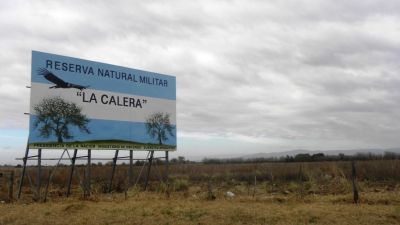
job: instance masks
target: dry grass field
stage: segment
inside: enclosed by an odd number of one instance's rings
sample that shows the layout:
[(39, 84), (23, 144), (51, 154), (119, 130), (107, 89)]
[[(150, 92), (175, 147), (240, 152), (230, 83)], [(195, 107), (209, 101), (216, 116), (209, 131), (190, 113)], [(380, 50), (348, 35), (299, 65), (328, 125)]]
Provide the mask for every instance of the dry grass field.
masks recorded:
[[(21, 201), (0, 204), (0, 224), (375, 224), (400, 224), (400, 160), (378, 160), (357, 162), (358, 187), (360, 192), (360, 203), (353, 205), (350, 162), (277, 163), (229, 164), (218, 165), (190, 164), (171, 165), (169, 185), (158, 181), (164, 171), (161, 165), (156, 166), (152, 172), (148, 192), (141, 191), (143, 179), (138, 179), (138, 185), (124, 193), (126, 182), (126, 166), (118, 166), (112, 193), (105, 193), (110, 166), (92, 166), (92, 195), (84, 200), (82, 190), (78, 185), (83, 182), (84, 167), (78, 168), (73, 184), (72, 198), (64, 197), (68, 167), (58, 168), (49, 187), (48, 199), (46, 203), (32, 201), (34, 193), (26, 180)], [(46, 183), (49, 168), (43, 168), (43, 183)], [(32, 182), (35, 178), (35, 168), (30, 168)], [(135, 177), (140, 173), (140, 166), (136, 166), (134, 171)], [(20, 169), (7, 168), (2, 171), (15, 170), (16, 178)], [(228, 191), (234, 193), (234, 197), (226, 196)], [(0, 190), (5, 191), (4, 182)], [(18, 178), (13, 185), (17, 186)]]
[(0, 224), (117, 224), (283, 224), (369, 224), (373, 225), (382, 224), (400, 224), (400, 192), (371, 193), (364, 193), (362, 197), (363, 201), (358, 205), (352, 204), (350, 195), (328, 195), (320, 196), (316, 195), (300, 198), (294, 195), (256, 196), (257, 197), (241, 196), (230, 199), (222, 197), (212, 201), (206, 200), (200, 196), (191, 193), (187, 195), (179, 193), (174, 193), (168, 198), (162, 194), (152, 192), (140, 193), (130, 193), (126, 201), (123, 194), (104, 196), (98, 198), (84, 201), (76, 198), (68, 199), (59, 199), (44, 203), (32, 203), (28, 204), (20, 203), (0, 205)]

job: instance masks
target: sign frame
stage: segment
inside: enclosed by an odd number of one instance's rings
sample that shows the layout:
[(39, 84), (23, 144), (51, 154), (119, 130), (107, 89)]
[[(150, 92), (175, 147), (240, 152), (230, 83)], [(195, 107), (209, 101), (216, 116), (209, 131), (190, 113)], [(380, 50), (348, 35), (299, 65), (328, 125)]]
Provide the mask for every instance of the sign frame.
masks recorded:
[(31, 88), (30, 111), (29, 148), (36, 149), (82, 149), (105, 150), (168, 151), (175, 151), (177, 147), (176, 102), (176, 78), (173, 76), (129, 68), (98, 62), (59, 55), (36, 51), (32, 51)]

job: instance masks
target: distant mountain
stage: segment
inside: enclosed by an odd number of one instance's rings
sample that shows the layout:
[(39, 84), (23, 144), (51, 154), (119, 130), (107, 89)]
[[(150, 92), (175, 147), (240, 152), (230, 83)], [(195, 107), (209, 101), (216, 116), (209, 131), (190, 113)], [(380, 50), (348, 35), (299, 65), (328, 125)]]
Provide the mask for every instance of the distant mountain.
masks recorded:
[(364, 153), (383, 154), (386, 152), (390, 152), (399, 153), (400, 155), (400, 148), (390, 148), (386, 149), (362, 149), (340, 150), (329, 150), (325, 151), (317, 150), (305, 150), (301, 149), (288, 151), (281, 152), (259, 153), (244, 155), (240, 157), (234, 157), (237, 158), (249, 159), (260, 158), (276, 158), (288, 156), (294, 156), (298, 154), (310, 154), (310, 155), (318, 153), (322, 153), (326, 155), (336, 155), (340, 154), (349, 155), (354, 155), (358, 153)]

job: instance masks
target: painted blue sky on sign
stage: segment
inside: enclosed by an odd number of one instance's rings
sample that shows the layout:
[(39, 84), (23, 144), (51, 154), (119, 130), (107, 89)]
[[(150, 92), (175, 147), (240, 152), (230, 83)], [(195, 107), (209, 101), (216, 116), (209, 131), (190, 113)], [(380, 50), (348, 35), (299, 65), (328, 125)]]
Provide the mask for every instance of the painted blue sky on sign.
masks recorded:
[[(92, 89), (101, 90), (138, 95), (175, 100), (176, 98), (176, 77), (165, 75), (108, 64), (69, 57), (33, 51), (31, 56), (36, 59), (32, 64), (32, 82), (53, 84), (37, 73), (39, 68), (45, 68), (66, 82), (88, 86)], [(105, 76), (107, 70), (116, 72), (120, 75)], [(163, 80), (162, 84), (166, 83), (168, 85), (158, 85), (157, 80)], [(80, 67), (80, 72), (76, 72), (76, 64)], [(132, 80), (127, 79), (128, 74), (132, 75)], [(125, 78), (122, 78), (121, 73), (125, 73)], [(98, 73), (100, 69), (103, 73)], [(89, 73), (90, 70), (94, 73)], [(62, 64), (64, 63), (65, 67)]]
[[(147, 143), (158, 144), (157, 139), (151, 137), (147, 134), (146, 129), (145, 123), (134, 122), (102, 120), (95, 119), (91, 119), (88, 124), (89, 134), (81, 131), (76, 127), (71, 126), (70, 129), (71, 135), (74, 137), (70, 140), (79, 141), (102, 140), (117, 140), (138, 142), (143, 143)], [(35, 116), (31, 116), (30, 123), (31, 129), (30, 142), (43, 142), (48, 141), (53, 142), (57, 141), (57, 137), (54, 134), (47, 138), (40, 137), (40, 134), (38, 130), (33, 128), (33, 123), (35, 120)], [(176, 129), (172, 129), (173, 136), (167, 135), (167, 140), (162, 143), (170, 145), (176, 145)], [(15, 135), (19, 133), (14, 133)]]

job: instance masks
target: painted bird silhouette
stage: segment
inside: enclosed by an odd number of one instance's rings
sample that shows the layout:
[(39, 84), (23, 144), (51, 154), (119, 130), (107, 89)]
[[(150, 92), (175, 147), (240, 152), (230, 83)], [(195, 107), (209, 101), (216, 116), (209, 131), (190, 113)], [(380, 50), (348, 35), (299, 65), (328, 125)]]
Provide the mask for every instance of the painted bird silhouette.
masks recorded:
[(48, 87), (51, 88), (75, 88), (81, 90), (88, 88), (90, 86), (84, 86), (66, 82), (55, 75), (46, 69), (44, 68), (39, 68), (37, 71), (39, 75), (43, 75), (45, 79), (55, 84), (55, 86)]

